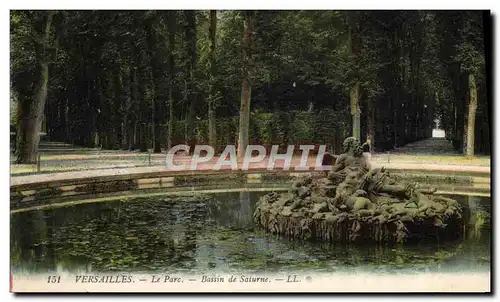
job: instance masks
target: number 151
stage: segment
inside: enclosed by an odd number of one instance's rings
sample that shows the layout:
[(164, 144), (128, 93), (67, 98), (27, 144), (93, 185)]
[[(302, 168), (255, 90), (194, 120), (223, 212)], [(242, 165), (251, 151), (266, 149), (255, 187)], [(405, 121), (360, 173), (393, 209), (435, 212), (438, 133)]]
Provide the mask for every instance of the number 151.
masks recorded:
[(58, 276), (48, 276), (48, 282), (46, 283), (60, 283), (60, 278), (62, 277)]

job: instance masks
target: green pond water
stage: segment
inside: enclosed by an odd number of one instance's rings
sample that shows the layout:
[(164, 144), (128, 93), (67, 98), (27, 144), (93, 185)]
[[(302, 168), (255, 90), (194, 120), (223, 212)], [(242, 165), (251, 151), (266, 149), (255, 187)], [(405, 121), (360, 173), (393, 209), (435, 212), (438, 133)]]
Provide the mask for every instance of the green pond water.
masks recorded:
[[(264, 193), (239, 192), (208, 195), (210, 198), (190, 197), (159, 197), (139, 198), (117, 201), (83, 204), (74, 206), (15, 213), (10, 214), (11, 234), (11, 268), (13, 272), (29, 274), (54, 272), (87, 273), (97, 272), (104, 273), (120, 272), (147, 273), (155, 272), (200, 273), (221, 272), (236, 273), (325, 272), (371, 272), (380, 274), (387, 273), (430, 272), (490, 272), (490, 232), (488, 226), (479, 228), (469, 227), (462, 239), (452, 242), (438, 242), (434, 240), (422, 240), (419, 244), (400, 246), (379, 245), (351, 246), (313, 242), (293, 241), (286, 238), (264, 233), (254, 226), (252, 216), (255, 203)], [(490, 212), (490, 197), (452, 196), (471, 207), (470, 217), (477, 211)]]

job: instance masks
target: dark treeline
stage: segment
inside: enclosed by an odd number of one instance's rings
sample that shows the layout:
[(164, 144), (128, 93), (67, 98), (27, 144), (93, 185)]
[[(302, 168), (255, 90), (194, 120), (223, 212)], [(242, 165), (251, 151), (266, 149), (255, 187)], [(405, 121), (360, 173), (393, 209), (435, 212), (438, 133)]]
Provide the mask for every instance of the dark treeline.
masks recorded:
[(17, 127), (17, 161), (27, 163), (35, 160), (39, 139), (38, 130), (46, 131), (51, 139), (83, 146), (158, 152), (178, 143), (209, 143), (219, 151), (226, 144), (238, 143), (239, 149), (250, 143), (277, 144), (326, 143), (338, 152), (341, 141), (348, 135), (368, 139), (376, 150), (388, 150), (416, 140), (430, 137), (437, 118), (457, 149), (469, 155), (490, 152), (489, 102), (485, 66), (485, 42), (490, 27), (489, 12), (473, 11), (188, 11), (11, 11), (11, 95), (17, 109), (12, 121)]

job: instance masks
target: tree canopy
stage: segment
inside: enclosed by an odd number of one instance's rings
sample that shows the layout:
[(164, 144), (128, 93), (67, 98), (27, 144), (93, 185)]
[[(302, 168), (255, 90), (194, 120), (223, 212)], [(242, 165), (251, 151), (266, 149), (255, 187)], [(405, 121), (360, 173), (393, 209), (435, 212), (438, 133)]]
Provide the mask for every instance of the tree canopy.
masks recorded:
[[(387, 150), (430, 136), (437, 118), (458, 151), (490, 153), (489, 91), (487, 74), (490, 12), (476, 11), (36, 11), (15, 11), (11, 13), (11, 97), (17, 105), (18, 162), (30, 162), (33, 158), (27, 155), (36, 152), (37, 139), (28, 135), (43, 130), (53, 139), (84, 146), (159, 152), (164, 148), (180, 143), (210, 143), (220, 152), (225, 144), (238, 142), (239, 133), (247, 126), (248, 142), (273, 144), (327, 143), (337, 154), (344, 138), (351, 134), (370, 140), (375, 150)], [(248, 101), (248, 119), (243, 118), (244, 101)]]

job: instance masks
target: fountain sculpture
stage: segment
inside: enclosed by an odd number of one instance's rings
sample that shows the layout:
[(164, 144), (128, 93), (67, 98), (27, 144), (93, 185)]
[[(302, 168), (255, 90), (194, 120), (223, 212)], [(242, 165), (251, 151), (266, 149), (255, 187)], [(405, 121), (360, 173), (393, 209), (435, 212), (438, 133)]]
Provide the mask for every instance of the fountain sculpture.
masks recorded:
[(369, 161), (363, 153), (363, 146), (355, 137), (349, 137), (343, 142), (344, 153), (336, 158), (332, 168), (326, 176), (318, 179), (308, 175), (296, 180), (289, 191), (284, 193), (273, 192), (262, 197), (257, 203), (254, 218), (255, 222), (269, 232), (285, 235), (299, 239), (313, 239), (325, 241), (356, 242), (406, 242), (416, 239), (429, 238), (441, 240), (459, 237), (463, 229), (462, 207), (456, 200), (434, 194), (437, 190), (430, 188), (423, 188), (414, 182), (401, 182), (383, 168), (371, 170)]

